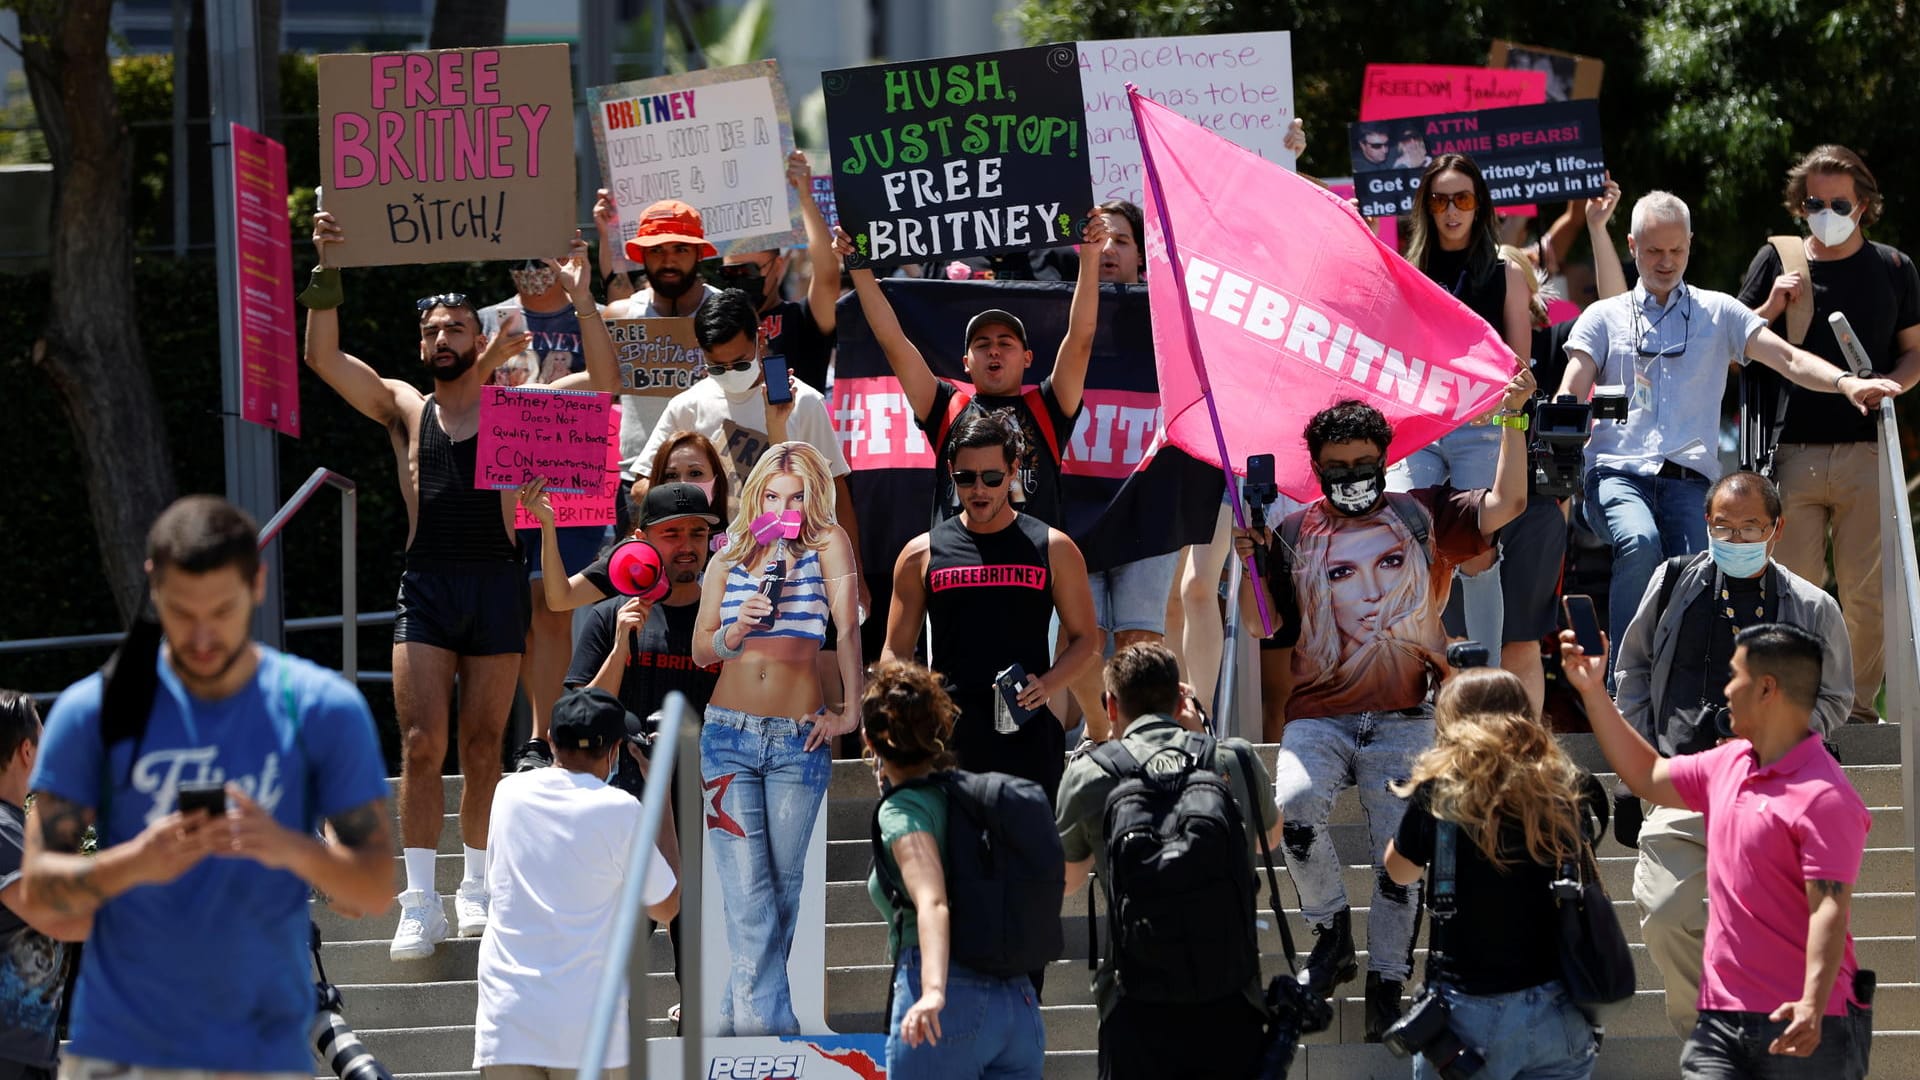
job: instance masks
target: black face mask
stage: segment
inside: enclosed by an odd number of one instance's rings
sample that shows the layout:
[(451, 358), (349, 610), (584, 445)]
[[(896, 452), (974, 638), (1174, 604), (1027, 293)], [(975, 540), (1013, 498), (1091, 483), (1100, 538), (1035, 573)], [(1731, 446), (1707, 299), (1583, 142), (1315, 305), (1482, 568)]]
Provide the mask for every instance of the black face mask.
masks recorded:
[(757, 302), (765, 301), (767, 278), (755, 264), (738, 264), (721, 267), (720, 276), (724, 287), (741, 289)]
[(1335, 509), (1349, 516), (1361, 515), (1373, 509), (1383, 497), (1386, 468), (1381, 462), (1370, 465), (1329, 467), (1318, 471), (1318, 479), (1323, 494)]

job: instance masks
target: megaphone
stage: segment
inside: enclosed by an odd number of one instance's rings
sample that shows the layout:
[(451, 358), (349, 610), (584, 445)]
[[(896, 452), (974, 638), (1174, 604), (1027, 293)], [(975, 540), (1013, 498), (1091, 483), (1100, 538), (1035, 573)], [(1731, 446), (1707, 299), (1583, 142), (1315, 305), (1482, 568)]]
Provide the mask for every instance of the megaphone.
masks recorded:
[(671, 590), (671, 583), (667, 576), (663, 558), (657, 548), (644, 539), (634, 538), (619, 542), (609, 554), (608, 576), (616, 591), (627, 596), (637, 597), (651, 603), (666, 597)]

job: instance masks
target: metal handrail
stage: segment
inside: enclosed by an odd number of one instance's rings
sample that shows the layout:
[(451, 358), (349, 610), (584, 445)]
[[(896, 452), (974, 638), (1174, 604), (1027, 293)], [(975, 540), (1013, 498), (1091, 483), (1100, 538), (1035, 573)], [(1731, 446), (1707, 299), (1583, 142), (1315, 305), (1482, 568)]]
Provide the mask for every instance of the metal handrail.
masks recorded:
[(354, 481), (322, 466), (313, 473), (260, 530), (258, 546), (263, 550), (276, 539), (289, 521), (326, 485), (335, 488), (341, 494), (342, 592), (341, 603), (342, 651), (341, 672), (350, 683), (356, 681), (358, 673), (357, 558), (357, 487)]
[[(124, 632), (112, 632), (57, 636), (27, 639), (0, 640), (0, 656), (65, 651), (94, 647), (117, 646), (124, 637)], [(288, 632), (302, 632), (342, 627), (344, 620), (339, 614), (286, 619), (283, 628)], [(358, 613), (357, 623), (360, 628), (392, 624), (398, 616), (395, 610)]]

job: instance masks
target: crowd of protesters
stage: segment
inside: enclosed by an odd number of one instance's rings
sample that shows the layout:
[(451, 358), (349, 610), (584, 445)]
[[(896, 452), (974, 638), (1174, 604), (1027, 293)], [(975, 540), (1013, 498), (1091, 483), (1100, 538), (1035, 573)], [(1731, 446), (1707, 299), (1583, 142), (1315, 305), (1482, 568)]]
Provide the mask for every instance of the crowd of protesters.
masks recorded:
[[(1503, 246), (1488, 184), (1468, 156), (1426, 156), (1406, 259), (1487, 322), (1515, 359), (1502, 396), (1490, 411), (1395, 462), (1390, 421), (1362, 400), (1336, 401), (1256, 453), (1304, 441), (1323, 495), (1245, 531), (1220, 524), (1211, 543), (1093, 572), (1065, 526), (1062, 447), (1079, 420), (1102, 292), (1140, 282), (1153, 223), (1124, 201), (1093, 208), (1071, 252), (1068, 331), (1041, 380), (1022, 319), (986, 306), (957, 341), (913, 341), (867, 266), (846, 282), (937, 458), (924, 530), (897, 553), (862, 551), (844, 451), (827, 407), (846, 234), (828, 231), (797, 154), (789, 169), (809, 240), (803, 262), (780, 250), (729, 255), (712, 283), (699, 212), (674, 200), (641, 209), (624, 251), (645, 284), (613, 268), (612, 200), (600, 193), (600, 274), (578, 237), (566, 258), (510, 265), (514, 297), (493, 307), (454, 292), (419, 299), (419, 355), (431, 392), (344, 351), (335, 219), (316, 213), (305, 363), (391, 439), (409, 526), (393, 643), (403, 884), (391, 958), (424, 959), (450, 934), (482, 937), (476, 1067), (572, 1068), (634, 829), (650, 719), (678, 691), (702, 720), (697, 772), (710, 797), (703, 828), (657, 838), (647, 910), (677, 928), (679, 845), (702, 836), (725, 884), (723, 1034), (800, 1034), (788, 973), (808, 850), (836, 751), (870, 751), (881, 786), (874, 901), (893, 924), (889, 1061), (905, 1075), (1041, 1075), (1041, 975), (984, 967), (954, 922), (969, 914), (946, 839), (970, 820), (959, 788), (926, 783), (949, 770), (1002, 774), (1034, 787), (1054, 812), (1065, 896), (1098, 874), (1115, 932), (1096, 979), (1102, 1076), (1253, 1075), (1274, 1034), (1249, 910), (1222, 910), (1184, 948), (1234, 961), (1191, 979), (1137, 938), (1126, 911), (1154, 900), (1112, 824), (1116, 805), (1169, 776), (1230, 828), (1231, 895), (1277, 847), (1315, 939), (1297, 983), (1322, 1000), (1361, 975), (1356, 922), (1329, 822), (1340, 793), (1357, 790), (1373, 872), (1365, 922), (1364, 1039), (1390, 1041), (1431, 1000), (1492, 1076), (1590, 1076), (1599, 1039), (1555, 967), (1554, 880), (1586, 860), (1608, 801), (1550, 737), (1547, 672), (1568, 689), (1626, 788), (1615, 812), (1640, 820), (1634, 893), (1690, 1078), (1748, 1075), (1864, 1075), (1873, 980), (1855, 962), (1846, 918), (1869, 819), (1821, 740), (1844, 722), (1875, 722), (1882, 669), (1877, 437), (1867, 410), (1920, 381), (1920, 276), (1902, 253), (1864, 238), (1884, 200), (1858, 155), (1822, 145), (1788, 171), (1786, 207), (1810, 232), (1763, 246), (1735, 296), (1687, 282), (1692, 212), (1673, 193), (1645, 192), (1630, 209), (1627, 274), (1608, 231), (1620, 190), (1575, 204), (1530, 246)], [(338, 678), (252, 641), (245, 628), (261, 580), (251, 521), (218, 500), (188, 499), (156, 522), (148, 551), (157, 625), (55, 704), (43, 736), (29, 700), (0, 699), (0, 938), (9, 938), (0, 1055), (26, 1074), (52, 1066), (66, 941), (87, 940), (62, 1075), (104, 1075), (114, 1068), (307, 1071), (306, 891), (356, 913), (385, 908), (391, 837), (366, 704)], [(540, 482), (501, 492), (474, 489), (481, 388), (492, 383), (617, 390), (609, 315), (690, 316), (707, 375), (675, 398), (624, 410), (616, 527), (559, 526)], [(1540, 400), (1623, 396), (1625, 418), (1596, 422), (1571, 499), (1538, 490), (1528, 427)], [(1583, 528), (1612, 553), (1601, 637), (1561, 633), (1560, 592), (1570, 533)], [(1764, 388), (1774, 438), (1734, 472), (1722, 469), (1719, 404), (1730, 377)], [(1227, 635), (1264, 622), (1262, 698), (1209, 718)], [(1598, 297), (1577, 318), (1550, 325), (1543, 296), (1581, 222), (1592, 236)], [(435, 877), (450, 721), (457, 714), (462, 872), (449, 906)], [(194, 975), (259, 983), (247, 1024), (194, 1040), (195, 1002), (234, 994)], [(531, 703), (532, 729), (502, 781), (505, 727), (516, 684)], [(1434, 918), (1422, 997), (1406, 1004), (1423, 904)], [(1833, 312), (1850, 319), (1873, 370), (1854, 371), (1827, 324)], [(924, 351), (961, 351), (968, 382), (936, 378)], [(1280, 743), (1269, 770), (1221, 725)], [(891, 576), (889, 610), (870, 613), (868, 579)], [(765, 358), (785, 356), (789, 393), (770, 393)], [(862, 623), (885, 619), (880, 655), (862, 655)], [(1219, 602), (1234, 575), (1256, 575), (1235, 611)], [(1487, 670), (1464, 670), (1460, 640), (1482, 644)], [(1389, 130), (1367, 132), (1369, 160), (1386, 160)]]

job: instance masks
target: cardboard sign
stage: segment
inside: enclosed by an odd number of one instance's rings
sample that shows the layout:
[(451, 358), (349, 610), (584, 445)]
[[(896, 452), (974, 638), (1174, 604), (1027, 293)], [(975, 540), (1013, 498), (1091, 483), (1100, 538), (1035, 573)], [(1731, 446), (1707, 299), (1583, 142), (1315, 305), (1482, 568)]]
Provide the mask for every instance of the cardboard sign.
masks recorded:
[(758, 251), (794, 244), (800, 235), (799, 213), (786, 182), (786, 154), (793, 141), (787, 96), (775, 60), (590, 88), (586, 97), (602, 174), (614, 199), (622, 245), (634, 236), (639, 217), (649, 205), (666, 198), (683, 201), (700, 211), (704, 234), (722, 253)]
[(1546, 101), (1586, 100), (1599, 98), (1605, 64), (1599, 59), (1540, 46), (1521, 44), (1495, 39), (1490, 50), (1488, 67), (1499, 69), (1540, 71), (1545, 77)]
[(1544, 103), (1546, 78), (1541, 72), (1458, 66), (1411, 64), (1368, 64), (1365, 70), (1359, 115), (1360, 121), (1381, 121), (1436, 114)]
[(882, 265), (959, 257), (1074, 243), (1080, 234), (1076, 224), (1093, 206), (1077, 51), (1070, 45), (1046, 45), (1008, 51), (829, 71), (823, 75), (838, 212), (859, 253)]
[(231, 139), (237, 264), (235, 268), (240, 350), (243, 419), (298, 438), (301, 432), (298, 398), (298, 349), (294, 328), (291, 249), (288, 220), (285, 146), (237, 124), (231, 124)]
[[(618, 439), (609, 439), (604, 482), (600, 489), (580, 493), (548, 492), (549, 502), (557, 528), (577, 526), (606, 526), (616, 522), (616, 500), (621, 494)], [(522, 506), (516, 503), (514, 528), (519, 529), (538, 529), (540, 523)], [(620, 401), (613, 402), (609, 427), (614, 433), (619, 431), (621, 407)]]
[(694, 334), (692, 317), (658, 317), (654, 318), (619, 318), (606, 320), (613, 340), (620, 372), (620, 394), (669, 399), (706, 377), (705, 359)]
[(394, 53), (322, 55), (318, 59), (321, 163), (325, 208), (337, 217), (346, 241), (329, 249), (329, 264), (345, 267), (456, 261), (557, 257), (565, 254), (574, 231), (576, 183), (572, 122), (573, 101), (568, 46), (557, 44)]
[(482, 388), (475, 476), (475, 489), (511, 490), (536, 477), (545, 477), (548, 491), (581, 494), (603, 490), (610, 443), (615, 442), (610, 395), (581, 391), (489, 386)]
[(1120, 199), (1141, 203), (1142, 163), (1125, 85), (1131, 81), (1144, 94), (1243, 147), (1292, 169), (1296, 157), (1282, 145), (1294, 113), (1290, 33), (1265, 32), (1077, 42), (1086, 115), (1092, 180), (1096, 202)]
[[(1479, 166), (1497, 206), (1544, 201), (1555, 202), (1598, 195), (1604, 190), (1605, 170), (1597, 101), (1579, 101), (1409, 118), (1402, 121), (1420, 135), (1424, 154), (1468, 153)], [(1358, 148), (1353, 152), (1361, 214), (1371, 217), (1413, 212), (1421, 168), (1359, 171), (1365, 159)], [(1351, 124), (1357, 146), (1366, 124)]]

